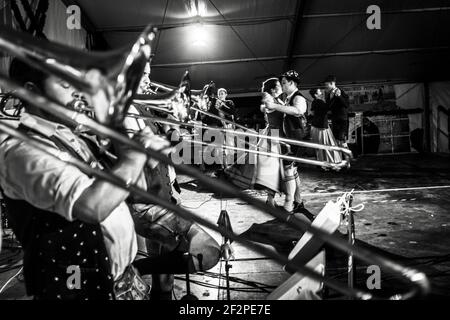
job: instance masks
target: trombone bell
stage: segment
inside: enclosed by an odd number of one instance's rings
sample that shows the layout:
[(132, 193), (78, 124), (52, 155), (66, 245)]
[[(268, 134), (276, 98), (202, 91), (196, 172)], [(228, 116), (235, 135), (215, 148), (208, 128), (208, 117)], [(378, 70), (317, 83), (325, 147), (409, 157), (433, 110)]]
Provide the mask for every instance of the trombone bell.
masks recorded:
[(80, 91), (86, 92), (93, 96), (95, 102), (104, 102), (102, 103), (94, 103), (96, 117), (100, 122), (109, 126), (120, 126), (137, 89), (146, 64), (150, 60), (152, 42), (155, 37), (155, 29), (149, 26), (140, 35), (130, 50), (129, 48), (107, 52), (88, 52), (63, 45), (37, 39), (31, 35), (6, 28), (0, 28), (0, 49), (9, 54), (42, 71), (56, 76), (68, 82)]

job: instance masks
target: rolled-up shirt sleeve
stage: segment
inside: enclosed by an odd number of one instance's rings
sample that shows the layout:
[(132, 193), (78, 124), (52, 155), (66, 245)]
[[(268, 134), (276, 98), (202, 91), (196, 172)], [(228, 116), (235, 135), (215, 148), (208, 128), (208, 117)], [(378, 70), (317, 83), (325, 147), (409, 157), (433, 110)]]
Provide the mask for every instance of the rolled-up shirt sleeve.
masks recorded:
[[(38, 208), (56, 213), (70, 221), (75, 220), (72, 214), (74, 204), (84, 191), (92, 184), (94, 180), (83, 173), (79, 169), (43, 152), (21, 142), (11, 139), (0, 146), (0, 183), (4, 190), (6, 196), (18, 200), (24, 200), (30, 204)], [(57, 149), (49, 148), (55, 152), (60, 152)]]
[(294, 100), (294, 107), (296, 107), (301, 115), (306, 113), (307, 109), (307, 104), (306, 99), (300, 96), (296, 96)]

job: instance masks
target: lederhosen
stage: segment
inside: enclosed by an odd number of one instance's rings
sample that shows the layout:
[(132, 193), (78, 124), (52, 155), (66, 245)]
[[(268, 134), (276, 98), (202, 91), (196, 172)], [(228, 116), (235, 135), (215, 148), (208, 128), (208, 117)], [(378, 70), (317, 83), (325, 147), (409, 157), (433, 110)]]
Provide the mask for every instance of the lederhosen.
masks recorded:
[[(290, 139), (297, 140), (303, 140), (306, 136), (306, 119), (304, 115), (296, 116), (285, 114), (284, 119), (283, 125), (285, 136)], [(291, 149), (289, 155), (294, 156), (300, 156), (301, 151), (301, 147), (293, 145), (291, 145), (290, 148)], [(294, 99), (298, 96), (305, 97), (299, 92), (301, 91), (296, 91), (290, 98), (286, 106), (293, 106)], [(291, 161), (287, 161), (284, 165), (291, 165), (292, 163)]]
[[(77, 220), (71, 222), (53, 212), (41, 210), (22, 200), (16, 200), (5, 197), (6, 204), (8, 208), (8, 217), (12, 228), (23, 248), (24, 252), (23, 266), (27, 294), (32, 295), (37, 299), (60, 299), (69, 300), (114, 299), (114, 285), (109, 258), (106, 249), (100, 224), (89, 224)], [(84, 161), (72, 148), (65, 146), (56, 136), (51, 139), (61, 151), (65, 151), (77, 158)], [(79, 266), (80, 287), (70, 289), (67, 282), (71, 283), (69, 278)], [(21, 125), (18, 129), (32, 136), (42, 136), (37, 132)]]

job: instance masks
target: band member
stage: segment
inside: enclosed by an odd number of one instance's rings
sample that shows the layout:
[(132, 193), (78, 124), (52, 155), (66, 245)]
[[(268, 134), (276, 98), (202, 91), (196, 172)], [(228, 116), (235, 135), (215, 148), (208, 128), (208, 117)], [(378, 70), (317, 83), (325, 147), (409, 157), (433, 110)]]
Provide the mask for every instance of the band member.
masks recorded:
[[(306, 100), (302, 95), (298, 89), (300, 78), (298, 72), (291, 70), (280, 76), (281, 84), (284, 95), (284, 105), (273, 101), (272, 97), (268, 94), (264, 95), (263, 100), (266, 109), (270, 111), (272, 110), (280, 112), (284, 114), (283, 126), (285, 136), (291, 139), (300, 140), (304, 139), (306, 132), (306, 121), (305, 114), (307, 110), (307, 105)], [(285, 176), (286, 196), (284, 205), (284, 209), (289, 212), (292, 212), (303, 207), (301, 196), (301, 182), (297, 170), (292, 161), (284, 161), (285, 171)], [(290, 155), (298, 156), (301, 149), (296, 146), (291, 146)]]
[(332, 130), (335, 137), (337, 141), (339, 146), (347, 148), (348, 124), (348, 117), (349, 99), (347, 94), (341, 89), (336, 86), (336, 78), (334, 75), (330, 75), (324, 81), (326, 93), (325, 94), (326, 102), (329, 106), (331, 112)]
[[(125, 299), (144, 298), (147, 293), (140, 290), (147, 288), (131, 265), (135, 257), (137, 249), (133, 220), (125, 200), (129, 197), (129, 192), (104, 181), (87, 175), (62, 161), (28, 145), (10, 136), (0, 146), (0, 157), (2, 165), (0, 171), (0, 184), (5, 193), (10, 223), (24, 250), (24, 276), (28, 294), (38, 299)], [(30, 136), (41, 141), (49, 151), (75, 158), (99, 169), (106, 169), (107, 163), (100, 158), (100, 148), (94, 148), (92, 142), (73, 133), (72, 125), (28, 104), (21, 118), (20, 130)], [(10, 68), (10, 77), (30, 90), (43, 94), (70, 109), (78, 92), (67, 83), (53, 76), (49, 76), (14, 59)], [(131, 183), (138, 181), (147, 162), (147, 155), (122, 146), (118, 151), (118, 160), (109, 172)], [(143, 131), (133, 139), (156, 150), (170, 147), (169, 141)], [(75, 272), (79, 274), (81, 282), (77, 290), (67, 285), (69, 276)], [(96, 103), (110, 104), (101, 97), (95, 97)], [(85, 99), (95, 98), (85, 95)]]
[[(224, 115), (218, 107), (219, 103), (217, 102), (218, 98), (218, 92), (216, 87), (214, 84), (208, 87), (207, 92), (205, 96), (206, 99), (205, 104), (206, 111), (218, 117), (222, 117), (222, 119)], [(209, 116), (203, 113), (200, 117), (203, 123), (208, 126), (217, 127), (223, 127), (223, 121)]]
[[(309, 92), (313, 99), (311, 107), (312, 120), (311, 127), (311, 132), (312, 142), (325, 145), (336, 146), (336, 142), (328, 123), (328, 110), (329, 112), (328, 104), (325, 103), (323, 93), (320, 88), (313, 88)], [(323, 150), (317, 149), (316, 154), (317, 160), (333, 163), (338, 163), (342, 161), (340, 153), (336, 151)], [(328, 167), (322, 167), (323, 170), (328, 171)]]
[[(216, 101), (216, 107), (218, 110), (221, 117), (231, 122), (223, 121), (221, 126), (226, 129), (234, 129), (233, 123), (229, 123), (235, 121), (236, 115), (235, 106), (233, 101), (226, 99), (228, 94), (226, 89), (220, 88), (218, 91), (218, 98)], [(225, 148), (224, 153), (224, 165), (225, 167), (233, 163), (234, 163), (234, 157), (235, 151), (230, 149)], [(234, 147), (236, 146), (235, 140), (235, 136), (231, 134), (225, 134), (224, 144), (225, 146)]]
[(223, 88), (219, 88), (217, 94), (218, 92), (218, 98), (216, 101), (216, 107), (223, 116), (226, 119), (230, 121), (235, 121), (236, 116), (235, 115), (236, 111), (234, 102), (232, 100), (228, 100), (226, 99), (228, 95), (227, 90)]
[[(146, 257), (135, 261), (134, 265), (141, 274), (152, 274), (152, 287), (151, 296), (152, 300), (171, 299), (174, 279), (172, 273), (190, 273), (208, 270), (218, 263), (220, 251), (219, 246), (215, 240), (198, 225), (182, 218), (162, 207), (149, 203), (142, 199), (131, 197), (128, 202), (130, 206), (138, 236), (139, 251), (145, 253)], [(146, 168), (139, 185), (150, 192), (157, 193), (160, 198), (176, 203), (180, 203), (179, 192), (176, 181), (176, 174), (173, 167), (161, 163), (152, 169)], [(148, 126), (154, 134), (164, 134), (166, 128), (157, 126), (150, 121), (132, 117), (126, 117), (125, 122), (126, 129), (132, 132), (141, 130)], [(148, 74), (144, 73), (139, 90), (145, 93), (146, 85), (149, 81)], [(139, 110), (132, 106), (131, 111), (139, 115)]]
[[(219, 118), (224, 118), (224, 113), (219, 109), (219, 105), (216, 85), (214, 84), (207, 86), (207, 90), (205, 96), (204, 107), (207, 112), (215, 116), (215, 118), (202, 113), (200, 117), (203, 125), (215, 128), (223, 128), (225, 123)], [(218, 159), (218, 163), (213, 164), (219, 164), (222, 168), (225, 168), (224, 153), (223, 145), (225, 144), (225, 136), (223, 135), (219, 137), (221, 139), (216, 139), (212, 137), (209, 137), (207, 129), (202, 129), (202, 131), (198, 130), (197, 133), (203, 137), (203, 142), (209, 144), (204, 146), (202, 150), (202, 158), (205, 159), (204, 155), (211, 155), (211, 159)], [(206, 166), (204, 162), (200, 164), (201, 171), (206, 171)], [(212, 163), (207, 163), (208, 165), (212, 165)]]

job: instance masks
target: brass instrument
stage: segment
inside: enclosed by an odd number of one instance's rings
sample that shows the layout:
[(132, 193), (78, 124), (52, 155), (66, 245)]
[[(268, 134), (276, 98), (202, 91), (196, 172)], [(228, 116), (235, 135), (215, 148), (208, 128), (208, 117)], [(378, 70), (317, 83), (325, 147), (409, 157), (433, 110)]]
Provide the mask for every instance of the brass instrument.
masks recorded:
[(171, 114), (177, 119), (182, 122), (186, 121), (189, 115), (191, 101), (190, 82), (189, 73), (185, 72), (178, 87), (174, 87), (168, 92), (160, 94), (139, 94), (134, 96), (133, 103), (137, 108), (139, 106), (144, 108), (143, 111), (148, 108), (148, 109)]
[[(184, 127), (190, 127), (208, 130), (218, 131), (238, 137), (242, 136), (253, 137), (282, 144), (289, 146), (292, 145), (309, 148), (331, 151), (340, 152), (347, 156), (338, 163), (332, 163), (325, 161), (320, 161), (288, 155), (281, 155), (276, 153), (254, 150), (253, 145), (251, 149), (225, 145), (219, 147), (223, 149), (262, 155), (272, 157), (321, 167), (325, 167), (337, 170), (348, 166), (349, 162), (353, 155), (350, 149), (336, 146), (325, 145), (275, 136), (264, 135), (258, 133), (254, 130), (219, 116), (207, 111), (206, 103), (204, 98), (208, 97), (207, 92), (214, 83), (210, 81), (210, 84), (206, 85), (203, 90), (191, 91), (191, 100), (198, 105), (191, 105), (190, 110), (201, 113), (209, 117), (222, 122), (230, 128), (221, 128), (188, 123), (185, 121), (177, 123), (168, 119), (161, 119), (154, 121), (154, 117), (139, 116), (131, 115), (127, 116), (151, 120), (155, 122), (177, 125)], [(160, 90), (169, 92), (175, 90), (174, 87), (151, 81), (151, 85), (155, 86)], [(164, 108), (146, 105), (148, 108), (164, 112)], [(192, 143), (207, 146), (211, 144), (199, 141), (192, 141)], [(238, 131), (234, 129), (240, 129), (243, 131)], [(168, 109), (166, 112), (171, 113)], [(216, 99), (220, 103), (221, 100)]]
[(140, 81), (145, 65), (150, 60), (151, 44), (155, 37), (155, 30), (148, 26), (141, 34), (130, 50), (129, 48), (111, 51), (107, 53), (89, 53), (85, 51), (73, 49), (63, 45), (50, 42), (45, 42), (30, 35), (7, 28), (0, 28), (0, 49), (7, 53), (35, 66), (45, 72), (53, 74), (65, 80), (81, 91), (94, 95), (101, 95), (106, 97), (111, 101), (107, 110), (95, 110), (96, 117), (100, 122), (118, 126), (123, 120), (123, 116), (130, 104)]
[(17, 100), (12, 94), (8, 92), (9, 93), (0, 93), (0, 119), (7, 120), (19, 120), (21, 111), (23, 107), (21, 103), (16, 101)]
[[(220, 233), (225, 236), (267, 256), (310, 278), (324, 283), (331, 288), (348, 296), (360, 299), (386, 298), (395, 299), (406, 299), (427, 294), (430, 289), (426, 275), (414, 269), (405, 267), (391, 260), (359, 246), (351, 245), (342, 239), (313, 226), (309, 223), (290, 215), (279, 209), (268, 206), (263, 202), (243, 193), (227, 183), (209, 177), (192, 167), (177, 164), (161, 153), (150, 148), (146, 148), (113, 128), (125, 117), (126, 106), (133, 98), (137, 80), (142, 72), (142, 63), (135, 63), (137, 58), (147, 57), (147, 48), (150, 52), (149, 31), (148, 27), (135, 44), (124, 65), (114, 62), (122, 71), (112, 78), (100, 73), (103, 84), (89, 81), (89, 74), (95, 67), (87, 67), (98, 54), (82, 53), (86, 60), (84, 65), (78, 56), (73, 62), (69, 57), (76, 57), (80, 51), (61, 46), (32, 42), (17, 41), (13, 35), (17, 35), (21, 41), (23, 35), (0, 31), (0, 48), (16, 54), (24, 60), (81, 87), (89, 85), (95, 94), (106, 88), (115, 88), (114, 95), (109, 96), (113, 106), (99, 122), (82, 113), (71, 110), (51, 101), (45, 97), (20, 87), (4, 76), (0, 76), (0, 82), (19, 98), (66, 121), (87, 127), (100, 136), (109, 138), (139, 151), (158, 161), (172, 166), (179, 172), (197, 179), (205, 187), (230, 197), (236, 197), (300, 230), (309, 232), (337, 249), (353, 254), (354, 257), (378, 266), (401, 277), (413, 286), (407, 291), (388, 297), (379, 297), (369, 292), (346, 287), (334, 280), (328, 279), (299, 263), (277, 253), (273, 250), (245, 239), (228, 230), (223, 229), (191, 212), (170, 202), (166, 201), (131, 184), (114, 175), (92, 168), (88, 165), (74, 158), (68, 159), (60, 157), (61, 160), (77, 167), (85, 173), (105, 180), (129, 192), (168, 209), (186, 219), (194, 221)], [(0, 130), (44, 152), (49, 152), (44, 144), (26, 135), (7, 124), (0, 122)]]
[[(214, 127), (193, 123), (182, 123), (175, 120), (153, 117), (149, 117), (132, 114), (127, 114), (127, 117), (139, 119), (145, 119), (153, 122), (184, 127), (216, 131), (239, 137), (243, 136), (261, 139), (273, 140), (281, 142), (287, 142), (292, 145), (295, 145), (331, 151), (340, 151), (351, 155), (351, 151), (345, 148), (335, 146), (331, 146), (307, 142), (278, 137), (269, 136), (252, 132), (253, 131), (241, 132), (231, 129)], [(280, 154), (271, 152), (255, 150), (259, 147), (244, 142), (245, 145), (250, 145), (250, 149), (246, 148), (224, 145), (219, 147), (226, 150), (230, 150), (276, 158), (301, 163), (328, 168), (337, 169), (347, 165), (348, 161), (344, 160), (338, 163), (334, 163)], [(204, 146), (209, 146), (214, 145), (211, 143), (204, 142), (197, 140), (187, 140), (187, 142)]]

